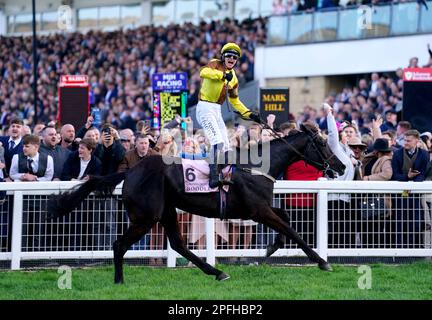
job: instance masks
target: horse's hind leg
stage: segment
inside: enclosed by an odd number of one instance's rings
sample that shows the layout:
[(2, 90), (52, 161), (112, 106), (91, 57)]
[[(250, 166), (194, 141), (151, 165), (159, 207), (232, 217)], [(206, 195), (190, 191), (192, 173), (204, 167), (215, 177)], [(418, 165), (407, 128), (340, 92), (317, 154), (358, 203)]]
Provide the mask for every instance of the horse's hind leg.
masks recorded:
[(123, 283), (123, 259), (124, 255), (127, 251), (133, 244), (141, 239), (143, 235), (147, 233), (155, 223), (154, 221), (144, 222), (139, 222), (139, 221), (131, 224), (124, 234), (119, 239), (114, 242), (113, 247), (114, 255), (115, 277), (115, 283), (119, 284)]
[(182, 237), (180, 231), (177, 219), (177, 213), (175, 208), (167, 208), (163, 214), (161, 222), (165, 229), (167, 235), (169, 239), (171, 247), (181, 255), (193, 263), (199, 268), (206, 274), (210, 275), (214, 275), (218, 281), (229, 279), (229, 275), (213, 267), (209, 264), (205, 262), (200, 258), (190, 251), (185, 245)]
[(305, 253), (311, 261), (318, 263), (320, 269), (327, 271), (331, 271), (332, 269), (330, 265), (323, 259), (311, 248), (307, 244), (291, 226), (281, 218), (269, 207), (261, 210), (254, 220), (260, 223), (262, 223), (293, 240)]

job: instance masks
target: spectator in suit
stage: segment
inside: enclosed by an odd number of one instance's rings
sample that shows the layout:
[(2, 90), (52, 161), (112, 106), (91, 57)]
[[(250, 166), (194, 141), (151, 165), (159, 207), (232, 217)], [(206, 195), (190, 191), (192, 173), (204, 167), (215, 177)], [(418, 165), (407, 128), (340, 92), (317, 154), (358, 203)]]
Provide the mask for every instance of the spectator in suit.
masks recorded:
[(8, 173), (10, 172), (11, 164), (12, 157), (16, 154), (20, 153), (23, 149), (22, 140), (22, 133), (23, 121), (20, 119), (13, 119), (10, 124), (9, 131), (9, 136), (4, 136), (0, 137), (0, 142), (2, 143), (5, 150), (4, 157), (5, 157), (6, 171)]
[[(39, 153), (40, 141), (39, 136), (28, 135), (22, 138), (23, 147), (23, 151), (13, 156), (11, 163), (10, 176), (14, 181), (38, 182), (45, 181), (51, 181), (54, 174), (54, 165), (52, 156), (43, 153)], [(38, 201), (25, 201), (23, 207), (23, 249), (27, 251), (44, 251), (48, 248), (44, 246), (50, 246), (49, 237), (44, 240), (46, 234), (44, 224), (42, 220), (43, 218), (41, 213), (45, 210)]]
[(107, 105), (111, 105), (113, 99), (118, 97), (118, 92), (117, 88), (114, 83), (115, 82), (109, 82), (107, 86), (107, 91), (105, 95), (105, 104)]
[[(428, 152), (417, 147), (420, 137), (418, 130), (409, 130), (404, 133), (404, 147), (394, 153), (392, 161), (392, 169), (393, 171), (392, 180), (397, 181), (409, 181), (420, 182), (425, 180), (426, 169), (429, 162), (429, 156)], [(422, 230), (424, 220), (420, 197), (413, 195), (409, 195), (406, 197), (398, 197), (394, 206), (396, 213), (396, 246), (399, 248), (418, 248), (420, 244), (420, 231)]]
[(59, 181), (61, 177), (63, 169), (64, 164), (71, 152), (69, 149), (65, 149), (58, 145), (57, 132), (54, 127), (46, 126), (42, 131), (42, 142), (40, 148), (40, 152), (49, 155), (53, 158), (54, 162), (54, 180)]
[[(11, 240), (11, 225), (12, 213), (11, 206), (3, 207), (6, 197), (6, 191), (0, 191), (0, 252), (4, 252), (10, 250)], [(4, 156), (4, 147), (0, 144), (0, 182), (4, 182), (5, 173), (4, 170), (6, 166)]]
[(10, 177), (15, 181), (51, 181), (54, 174), (54, 163), (53, 158), (49, 155), (39, 152), (40, 145), (40, 141), (38, 137), (33, 135), (28, 135), (23, 138), (23, 151), (14, 155), (11, 162)]

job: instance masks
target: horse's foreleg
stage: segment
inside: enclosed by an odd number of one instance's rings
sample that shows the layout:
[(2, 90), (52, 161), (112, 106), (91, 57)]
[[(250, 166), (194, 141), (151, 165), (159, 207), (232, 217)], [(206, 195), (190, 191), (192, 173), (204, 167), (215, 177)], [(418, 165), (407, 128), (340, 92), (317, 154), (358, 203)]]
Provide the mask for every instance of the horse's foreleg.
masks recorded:
[(269, 207), (259, 211), (257, 216), (253, 219), (256, 221), (264, 224), (276, 231), (286, 236), (291, 239), (303, 250), (310, 260), (316, 262), (322, 270), (331, 271), (331, 266), (323, 259), (313, 250), (307, 244), (291, 226), (281, 218)]
[(203, 271), (206, 274), (211, 275), (215, 275), (218, 281), (229, 279), (229, 275), (213, 267), (209, 264), (204, 261), (189, 250), (184, 243), (183, 239), (181, 235), (177, 219), (177, 214), (175, 209), (167, 209), (168, 212), (164, 212), (161, 222), (164, 227), (172, 248), (181, 255), (190, 261)]
[[(273, 244), (268, 245), (266, 251), (266, 257), (269, 257), (275, 252), (279, 249), (283, 247), (286, 241), (286, 237), (282, 234), (278, 233)], [(289, 224), (290, 220), (288, 215), (286, 211), (282, 209), (274, 207), (271, 207), (271, 210), (276, 214), (284, 221)]]
[(134, 243), (138, 241), (150, 230), (154, 223), (155, 222), (141, 223), (135, 222), (137, 223), (132, 223), (124, 234), (124, 235), (114, 242), (113, 247), (114, 255), (115, 277), (115, 283), (119, 284), (123, 283), (123, 259), (124, 255), (127, 251)]

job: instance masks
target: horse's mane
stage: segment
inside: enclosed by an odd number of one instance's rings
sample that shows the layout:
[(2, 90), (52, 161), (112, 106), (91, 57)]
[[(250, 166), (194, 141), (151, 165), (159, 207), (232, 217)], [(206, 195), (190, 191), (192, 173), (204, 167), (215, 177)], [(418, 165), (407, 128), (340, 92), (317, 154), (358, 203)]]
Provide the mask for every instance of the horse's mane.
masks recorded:
[[(270, 145), (278, 144), (284, 142), (290, 142), (295, 138), (297, 138), (300, 134), (304, 134), (304, 132), (302, 131), (296, 130), (296, 132), (294, 133), (292, 133), (287, 136), (279, 137), (274, 139), (270, 141)], [(254, 147), (262, 148), (262, 146), (263, 142), (261, 141), (260, 140)], [(238, 152), (243, 149), (249, 149), (249, 147), (236, 147), (235, 151), (236, 150)]]

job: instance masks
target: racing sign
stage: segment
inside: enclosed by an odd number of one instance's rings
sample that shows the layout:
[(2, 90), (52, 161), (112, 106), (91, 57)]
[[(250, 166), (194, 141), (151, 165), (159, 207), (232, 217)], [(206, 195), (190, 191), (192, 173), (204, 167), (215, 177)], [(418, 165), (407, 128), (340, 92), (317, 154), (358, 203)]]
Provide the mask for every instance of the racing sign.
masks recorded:
[(260, 89), (260, 113), (262, 118), (266, 119), (269, 114), (273, 114), (276, 116), (275, 125), (279, 126), (280, 124), (289, 121), (289, 88), (280, 88), (276, 89), (270, 88), (265, 89)]

